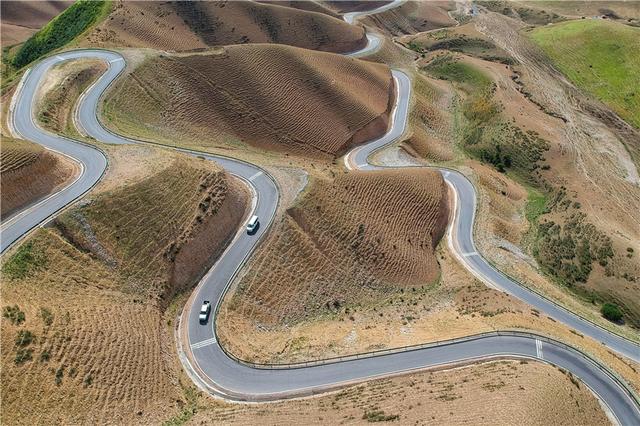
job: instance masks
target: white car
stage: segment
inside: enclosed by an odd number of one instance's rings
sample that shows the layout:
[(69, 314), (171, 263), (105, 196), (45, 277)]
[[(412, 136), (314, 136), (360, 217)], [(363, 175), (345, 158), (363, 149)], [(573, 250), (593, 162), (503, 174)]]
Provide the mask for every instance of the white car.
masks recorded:
[(200, 323), (206, 323), (208, 319), (209, 315), (211, 311), (211, 306), (210, 301), (205, 300), (202, 305), (199, 315), (199, 319)]
[(247, 225), (246, 229), (249, 234), (253, 234), (257, 229), (259, 225), (258, 217), (257, 215), (253, 215), (250, 219)]

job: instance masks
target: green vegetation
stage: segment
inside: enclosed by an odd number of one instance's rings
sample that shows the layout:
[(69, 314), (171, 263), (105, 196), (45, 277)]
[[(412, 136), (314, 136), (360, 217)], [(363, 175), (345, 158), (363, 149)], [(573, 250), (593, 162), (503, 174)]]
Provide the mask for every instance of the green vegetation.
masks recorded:
[(601, 309), (601, 313), (603, 317), (611, 321), (615, 322), (619, 322), (623, 316), (622, 312), (618, 306), (612, 303), (607, 302), (602, 305)]
[(2, 267), (2, 272), (5, 277), (11, 279), (22, 279), (32, 274), (32, 273), (45, 267), (47, 263), (47, 260), (43, 252), (36, 247), (32, 241), (29, 241), (21, 246), (17, 251)]
[(575, 84), (582, 89), (594, 95), (609, 106), (619, 115), (635, 127), (640, 128), (640, 54), (640, 29), (609, 21), (588, 19), (572, 21), (536, 29), (530, 33), (530, 37), (545, 51), (557, 67)]
[(24, 43), (16, 54), (12, 61), (13, 66), (20, 68), (32, 62), (47, 53), (63, 46), (71, 41), (109, 12), (110, 8), (110, 3), (105, 1), (91, 0), (78, 0), (31, 37)]
[(51, 326), (53, 322), (54, 318), (54, 316), (51, 312), (51, 311), (46, 308), (41, 308), (40, 312), (43, 323), (47, 326)]
[(19, 330), (15, 339), (15, 342), (16, 346), (20, 347), (24, 347), (30, 345), (33, 341), (35, 337), (35, 336), (31, 331), (27, 330)]
[(3, 307), (3, 317), (8, 319), (11, 323), (15, 325), (19, 325), (25, 321), (25, 315), (23, 311), (22, 312), (17, 304), (13, 306), (7, 306)]
[(463, 63), (459, 61), (451, 55), (440, 55), (434, 59), (423, 69), (436, 78), (463, 84), (468, 91), (485, 90), (491, 85), (491, 81), (489, 77), (473, 66)]
[(391, 415), (386, 415), (383, 410), (374, 410), (370, 411), (365, 411), (362, 418), (363, 420), (367, 420), (369, 422), (380, 422), (393, 421), (397, 420), (401, 417), (397, 414)]
[(537, 224), (539, 217), (544, 214), (548, 213), (547, 204), (547, 198), (544, 194), (533, 188), (528, 188), (528, 198), (526, 207), (525, 211), (525, 215), (528, 221), (533, 225)]
[(33, 351), (32, 349), (24, 348), (19, 348), (16, 353), (14, 360), (15, 365), (20, 365), (32, 359)]

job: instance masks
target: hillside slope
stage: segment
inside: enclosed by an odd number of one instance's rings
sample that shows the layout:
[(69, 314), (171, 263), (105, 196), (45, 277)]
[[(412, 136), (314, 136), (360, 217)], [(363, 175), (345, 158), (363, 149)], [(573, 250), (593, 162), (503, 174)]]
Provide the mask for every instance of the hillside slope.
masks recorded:
[(68, 159), (45, 150), (39, 145), (30, 142), (9, 138), (2, 135), (2, 148), (0, 152), (0, 169), (1, 189), (0, 193), (1, 215), (3, 219), (17, 210), (30, 204), (52, 192), (72, 179), (78, 172), (76, 164)]
[(19, 43), (27, 39), (50, 20), (61, 12), (74, 2), (70, 1), (12, 1), (9, 0), (0, 2), (0, 30), (3, 47)]
[(82, 204), (58, 217), (53, 227), (42, 229), (3, 260), (1, 293), (3, 306), (2, 331), (2, 388), (3, 424), (46, 423), (53, 421), (68, 424), (93, 423), (160, 423), (179, 412), (186, 403), (180, 384), (180, 375), (171, 326), (176, 312), (166, 310), (176, 293), (188, 289), (219, 254), (239, 226), (248, 203), (248, 195), (242, 187), (211, 162), (143, 147), (111, 148), (111, 167), (106, 178)]
[(218, 322), (221, 338), (234, 340), (226, 324), (233, 318), (246, 318), (248, 322), (268, 327), (286, 326), (305, 320), (311, 320), (344, 308), (382, 304), (391, 295), (405, 290), (428, 287), (439, 277), (439, 267), (434, 251), (445, 230), (448, 218), (448, 204), (445, 184), (440, 174), (434, 170), (354, 172), (338, 176), (335, 180), (317, 179), (298, 204), (288, 210), (286, 215), (251, 260), (236, 292), (228, 297), (223, 308), (230, 310)]
[(363, 48), (367, 42), (363, 28), (346, 24), (340, 19), (324, 13), (278, 4), (243, 1), (219, 2), (119, 2), (109, 17), (88, 36), (83, 44), (104, 47), (148, 47), (162, 50), (182, 51), (234, 44), (259, 43), (273, 43), (289, 45), (316, 50), (344, 53)]
[(385, 132), (393, 99), (392, 78), (388, 67), (347, 57), (284, 46), (255, 44), (242, 46), (228, 46), (215, 55), (161, 56), (150, 59), (134, 70), (129, 77), (120, 81), (106, 98), (105, 111), (107, 124), (138, 137), (149, 138), (170, 144), (185, 143), (185, 139), (196, 141), (205, 149), (226, 138), (250, 143), (258, 147), (304, 155), (325, 157), (338, 155), (348, 148)]

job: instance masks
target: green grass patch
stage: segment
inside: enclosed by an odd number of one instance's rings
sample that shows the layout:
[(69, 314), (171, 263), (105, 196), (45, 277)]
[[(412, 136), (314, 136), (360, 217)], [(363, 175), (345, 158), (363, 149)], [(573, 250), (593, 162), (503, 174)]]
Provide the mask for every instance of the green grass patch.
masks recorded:
[(424, 67), (425, 71), (434, 77), (440, 79), (455, 82), (460, 84), (469, 92), (480, 90), (485, 90), (491, 86), (491, 81), (489, 77), (473, 66), (463, 63), (448, 55), (442, 55), (434, 59)]
[(2, 272), (5, 277), (11, 279), (22, 279), (32, 274), (32, 273), (45, 267), (47, 263), (46, 255), (38, 248), (34, 245), (33, 241), (29, 241), (21, 246), (17, 251), (2, 267)]
[(24, 43), (17, 52), (12, 61), (13, 66), (20, 68), (32, 62), (42, 56), (65, 45), (82, 33), (93, 24), (97, 22), (103, 17), (107, 15), (111, 8), (110, 2), (104, 1), (82, 0), (78, 0), (59, 15), (53, 19)]
[(547, 198), (544, 194), (537, 190), (532, 187), (527, 188), (528, 196), (527, 203), (525, 209), (525, 216), (530, 223), (535, 226), (537, 223), (540, 216), (548, 212), (547, 205)]
[(534, 29), (530, 34), (530, 38), (541, 47), (557, 67), (578, 87), (600, 99), (624, 119), (634, 126), (640, 129), (640, 53), (640, 29), (609, 21), (589, 19), (572, 21)]

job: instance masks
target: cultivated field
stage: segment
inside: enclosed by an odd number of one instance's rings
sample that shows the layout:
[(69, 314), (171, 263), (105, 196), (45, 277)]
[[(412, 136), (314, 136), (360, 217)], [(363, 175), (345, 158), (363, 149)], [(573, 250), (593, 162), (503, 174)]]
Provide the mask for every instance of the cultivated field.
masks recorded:
[(455, 10), (455, 3), (448, 1), (407, 1), (400, 6), (384, 12), (364, 18), (360, 21), (364, 24), (373, 26), (390, 36), (394, 36), (417, 33), (456, 25), (456, 21), (449, 16), (448, 12)]
[(63, 186), (73, 178), (79, 172), (77, 164), (62, 156), (46, 151), (38, 145), (26, 141), (10, 138), (3, 135), (0, 153), (0, 159), (1, 197), (0, 202), (2, 219), (6, 218), (14, 212), (42, 198)]
[(213, 54), (182, 56), (160, 56), (149, 59), (118, 83), (106, 99), (105, 107), (106, 123), (115, 129), (138, 137), (173, 145), (196, 144), (204, 149), (242, 147), (247, 143), (261, 149), (327, 159), (343, 153), (348, 148), (385, 132), (392, 101), (392, 80), (388, 67), (342, 56), (276, 45), (228, 46)]
[[(363, 28), (349, 25), (340, 19), (318, 11), (324, 10), (321, 6), (296, 8), (273, 2), (263, 3), (234, 1), (228, 2), (135, 2), (118, 2), (109, 17), (85, 38), (82, 44), (105, 47), (148, 47), (162, 50), (183, 51), (235, 44), (258, 43), (276, 43), (316, 50), (345, 53), (360, 49), (366, 45), (366, 36)], [(304, 9), (320, 9), (314, 11)]]

